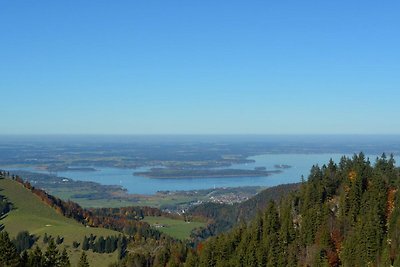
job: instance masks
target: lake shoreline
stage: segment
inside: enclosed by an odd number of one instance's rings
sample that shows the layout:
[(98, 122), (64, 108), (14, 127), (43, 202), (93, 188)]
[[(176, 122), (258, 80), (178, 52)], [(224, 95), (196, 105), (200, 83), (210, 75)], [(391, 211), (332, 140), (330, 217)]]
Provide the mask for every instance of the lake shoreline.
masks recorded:
[(133, 175), (137, 176), (141, 176), (153, 179), (195, 179), (216, 178), (220, 179), (229, 178), (237, 178), (244, 177), (242, 178), (263, 177), (267, 177), (271, 175), (281, 173), (283, 170), (274, 170), (270, 171), (262, 170), (229, 169), (225, 169), (209, 170), (210, 169), (201, 170), (172, 169), (157, 168), (153, 168), (148, 171), (144, 172), (134, 172)]

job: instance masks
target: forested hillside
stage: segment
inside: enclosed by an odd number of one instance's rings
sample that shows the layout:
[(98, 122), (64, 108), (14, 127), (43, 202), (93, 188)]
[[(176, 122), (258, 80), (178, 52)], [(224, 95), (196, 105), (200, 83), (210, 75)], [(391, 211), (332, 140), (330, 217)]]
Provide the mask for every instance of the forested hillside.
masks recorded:
[(232, 230), (211, 239), (198, 247), (197, 252), (190, 254), (185, 266), (392, 266), (400, 266), (400, 208), (399, 169), (395, 167), (393, 157), (388, 158), (384, 155), (373, 164), (361, 153), (350, 159), (343, 157), (337, 165), (332, 161), (321, 167), (312, 167), (308, 180), (301, 185), (301, 189), (278, 202), (270, 201), (265, 211), (259, 213), (251, 223), (243, 223)]
[(265, 209), (270, 200), (278, 201), (292, 192), (300, 188), (300, 184), (285, 184), (267, 188), (246, 201), (232, 205), (228, 204), (211, 203), (206, 203), (192, 208), (189, 212), (192, 216), (197, 217), (207, 218), (209, 222), (206, 227), (197, 229), (192, 232), (192, 237), (195, 242), (231, 229), (236, 224), (242, 222), (247, 222), (254, 218), (258, 212)]

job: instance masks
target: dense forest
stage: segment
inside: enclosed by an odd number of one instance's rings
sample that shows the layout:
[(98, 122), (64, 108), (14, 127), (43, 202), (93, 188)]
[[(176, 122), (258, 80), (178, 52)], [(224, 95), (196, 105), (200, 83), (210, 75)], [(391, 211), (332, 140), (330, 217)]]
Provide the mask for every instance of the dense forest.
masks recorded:
[[(399, 171), (392, 156), (388, 158), (384, 154), (373, 164), (361, 153), (351, 158), (343, 157), (338, 164), (331, 161), (326, 165), (312, 167), (307, 181), (303, 181), (298, 189), (278, 200), (273, 198), (264, 202), (266, 198), (262, 197), (242, 205), (249, 208), (248, 217), (258, 207), (265, 207), (264, 211), (259, 211), (252, 220), (242, 220), (231, 230), (213, 237), (202, 243), (197, 244), (195, 248), (179, 252), (170, 250), (171, 244), (162, 248), (166, 251), (161, 262), (157, 260), (160, 255), (156, 256), (139, 252), (130, 253), (118, 266), (197, 266), (201, 267), (216, 266), (400, 266), (400, 212)], [(209, 212), (208, 216), (217, 218), (234, 215), (232, 218), (240, 218), (245, 209), (221, 207), (210, 205), (208, 211), (202, 207), (201, 212)], [(170, 260), (170, 256), (175, 256), (174, 261)], [(230, 224), (230, 218), (225, 221)], [(250, 202), (254, 206), (247, 206)]]
[(228, 204), (212, 203), (213, 202), (206, 203), (196, 206), (189, 210), (190, 216), (197, 218), (207, 218), (208, 222), (207, 226), (199, 229), (194, 229), (191, 236), (194, 243), (195, 244), (207, 238), (229, 230), (235, 225), (242, 222), (247, 222), (254, 218), (258, 212), (264, 210), (270, 200), (278, 201), (283, 197), (300, 188), (300, 184), (286, 184), (284, 185), (280, 185), (268, 188), (262, 191), (253, 197), (241, 203), (236, 203), (232, 205)]
[(301, 185), (301, 189), (284, 198), (278, 202), (270, 201), (265, 211), (260, 213), (249, 224), (243, 223), (227, 233), (221, 234), (209, 240), (199, 247), (198, 252), (190, 255), (185, 266), (400, 266), (400, 209), (399, 170), (395, 165), (393, 157), (388, 158), (384, 155), (376, 160), (374, 166), (362, 153), (350, 159), (344, 156), (337, 165), (332, 161), (322, 167), (316, 166), (312, 167), (308, 180)]
[[(69, 257), (65, 248), (61, 252), (55, 243), (53, 239), (50, 240), (46, 250), (44, 252), (37, 246), (33, 249), (28, 252), (27, 249), (31, 246), (25, 247), (22, 251), (20, 245), (24, 243), (22, 237), (17, 238), (17, 245), (15, 240), (10, 240), (7, 232), (1, 230), (0, 235), (0, 266), (9, 267), (66, 267), (70, 266), (70, 262)], [(86, 266), (87, 261), (84, 254), (82, 254), (82, 258), (79, 262), (79, 266)]]

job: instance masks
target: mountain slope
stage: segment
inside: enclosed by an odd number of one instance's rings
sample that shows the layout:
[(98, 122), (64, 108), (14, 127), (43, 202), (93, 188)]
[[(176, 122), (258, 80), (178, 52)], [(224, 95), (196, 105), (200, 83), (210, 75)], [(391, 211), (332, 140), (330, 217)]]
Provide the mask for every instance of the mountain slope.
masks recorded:
[(194, 207), (189, 211), (191, 215), (206, 218), (211, 222), (205, 227), (193, 230), (192, 236), (201, 240), (206, 238), (226, 231), (232, 228), (236, 224), (242, 222), (246, 222), (254, 218), (258, 213), (266, 208), (269, 201), (271, 200), (278, 201), (292, 192), (299, 189), (301, 184), (296, 183), (294, 184), (285, 184), (267, 188), (251, 198), (241, 203), (234, 204), (234, 205), (214, 203), (205, 203)]
[[(80, 250), (72, 249), (72, 242), (75, 241), (81, 243), (85, 235), (107, 236), (112, 235), (118, 235), (121, 233), (103, 228), (96, 228), (86, 227), (72, 219), (66, 217), (56, 212), (56, 210), (42, 202), (39, 197), (35, 195), (18, 182), (8, 179), (0, 179), (0, 194), (5, 196), (13, 206), (13, 210), (6, 214), (5, 218), (0, 220), (0, 224), (4, 225), (6, 231), (12, 236), (16, 236), (19, 231), (28, 230), (30, 233), (40, 237), (39, 244), (42, 244), (42, 239), (45, 233), (54, 237), (58, 235), (65, 238), (62, 246), (68, 247), (68, 251), (71, 256), (71, 262), (73, 266), (76, 263), (81, 252)], [(92, 266), (104, 266), (108, 263), (116, 261), (116, 253), (112, 254), (95, 254), (88, 250), (89, 260)]]
[(267, 208), (249, 223), (239, 225), (231, 231), (212, 238), (199, 247), (198, 252), (190, 255), (186, 262), (188, 266), (308, 266), (400, 266), (400, 173), (392, 157), (388, 159), (384, 155), (376, 160), (374, 165), (361, 153), (350, 159), (343, 157), (338, 164), (331, 162), (321, 167), (316, 166), (312, 168), (307, 182), (303, 183), (300, 190), (287, 196), (279, 202), (270, 201)]

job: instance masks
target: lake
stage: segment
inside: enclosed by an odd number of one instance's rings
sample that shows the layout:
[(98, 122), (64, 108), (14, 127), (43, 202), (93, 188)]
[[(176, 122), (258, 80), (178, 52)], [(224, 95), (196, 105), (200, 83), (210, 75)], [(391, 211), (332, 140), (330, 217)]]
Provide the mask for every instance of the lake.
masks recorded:
[[(213, 188), (214, 187), (230, 187), (253, 186), (273, 186), (281, 184), (300, 182), (303, 174), (306, 180), (313, 164), (323, 165), (328, 163), (330, 157), (337, 163), (344, 154), (269, 154), (251, 157), (248, 159), (254, 159), (255, 163), (245, 164), (235, 164), (229, 168), (253, 169), (256, 167), (266, 167), (267, 170), (274, 170), (276, 164), (284, 164), (292, 166), (288, 169), (282, 169), (282, 173), (275, 174), (265, 177), (206, 178), (184, 179), (154, 179), (133, 175), (134, 172), (148, 170), (148, 168), (129, 169), (125, 169), (101, 167), (94, 167), (98, 170), (91, 172), (83, 171), (59, 171), (57, 176), (69, 178), (76, 180), (91, 181), (106, 185), (120, 185), (127, 189), (129, 193), (146, 194), (153, 194), (159, 191), (193, 190)], [(46, 173), (45, 171), (39, 171), (32, 167), (28, 168), (19, 168), (23, 170)], [(369, 156), (372, 163), (375, 161), (376, 156)], [(397, 162), (399, 162), (400, 157), (395, 157)]]

